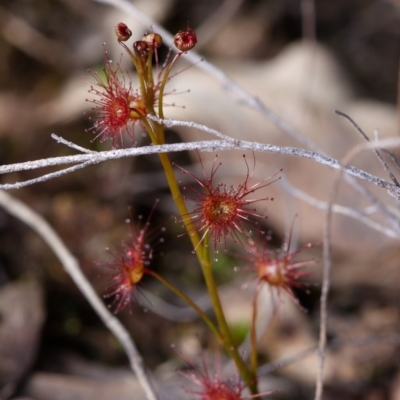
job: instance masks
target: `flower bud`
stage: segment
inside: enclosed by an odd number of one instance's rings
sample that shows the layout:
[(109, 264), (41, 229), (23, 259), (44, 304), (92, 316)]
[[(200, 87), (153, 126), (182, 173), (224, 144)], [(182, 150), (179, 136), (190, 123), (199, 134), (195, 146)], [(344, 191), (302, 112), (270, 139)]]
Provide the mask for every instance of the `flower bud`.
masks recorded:
[(133, 47), (141, 57), (146, 57), (147, 53), (148, 47), (147, 43), (145, 41), (141, 40), (142, 41), (138, 41), (134, 42)]
[(162, 36), (156, 33), (148, 33), (150, 34), (145, 34), (142, 39), (142, 41), (146, 42), (146, 43), (148, 47), (158, 49), (162, 44)]
[(132, 33), (127, 26), (127, 25), (121, 22), (117, 24), (115, 28), (115, 33), (117, 37), (118, 41), (126, 41), (131, 37)]
[(196, 45), (197, 41), (197, 37), (195, 31), (189, 27), (188, 27), (186, 31), (179, 31), (174, 37), (174, 43), (177, 48), (181, 51), (184, 52), (190, 50)]

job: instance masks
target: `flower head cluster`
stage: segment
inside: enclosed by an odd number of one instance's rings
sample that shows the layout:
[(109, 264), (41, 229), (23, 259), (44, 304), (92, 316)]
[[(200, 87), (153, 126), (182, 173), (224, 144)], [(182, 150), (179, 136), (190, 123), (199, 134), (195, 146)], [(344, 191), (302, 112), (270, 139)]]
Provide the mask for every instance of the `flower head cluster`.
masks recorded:
[(114, 307), (114, 312), (117, 313), (121, 311), (130, 304), (131, 300), (136, 298), (138, 288), (138, 284), (146, 273), (151, 273), (147, 268), (153, 256), (153, 248), (147, 239), (150, 222), (151, 213), (144, 227), (136, 234), (131, 231), (128, 241), (123, 242), (121, 247), (116, 254), (110, 252), (115, 260), (105, 266), (114, 271), (108, 276), (114, 283), (106, 288), (106, 292), (103, 297), (108, 298), (112, 297), (113, 300), (109, 307)]
[(212, 374), (208, 368), (205, 361), (204, 356), (201, 356), (202, 366), (201, 370), (195, 367), (189, 362), (185, 360), (190, 367), (189, 371), (182, 372), (182, 374), (200, 388), (199, 390), (194, 390), (186, 389), (187, 392), (196, 395), (199, 400), (241, 400), (247, 398), (242, 396), (242, 392), (247, 386), (240, 379), (237, 373), (231, 377), (224, 380), (221, 376), (221, 371), (220, 360), (217, 360), (216, 365), (216, 371)]
[(194, 225), (192, 231), (197, 232), (203, 232), (200, 243), (210, 237), (214, 242), (215, 248), (219, 243), (223, 242), (226, 250), (226, 240), (227, 236), (231, 236), (235, 242), (241, 242), (239, 234), (249, 236), (249, 232), (245, 229), (244, 224), (247, 221), (251, 221), (252, 217), (266, 218), (265, 214), (259, 214), (255, 208), (250, 208), (251, 204), (265, 200), (274, 200), (270, 197), (250, 198), (247, 197), (262, 188), (269, 185), (279, 178), (273, 179), (276, 174), (252, 185), (251, 182), (254, 169), (251, 172), (245, 156), (243, 156), (247, 169), (246, 177), (243, 183), (237, 186), (228, 186), (223, 183), (214, 184), (214, 179), (215, 175), (222, 163), (217, 163), (218, 154), (216, 157), (209, 178), (207, 176), (202, 163), (204, 180), (202, 180), (183, 168), (178, 166), (184, 174), (190, 175), (197, 183), (201, 187), (201, 191), (191, 186), (184, 186), (184, 190), (189, 190), (197, 196), (194, 198), (184, 196), (187, 201), (194, 204), (198, 207), (192, 212), (188, 216), (192, 221)]
[[(153, 74), (153, 55), (155, 58), (158, 69), (158, 55), (157, 50), (162, 44), (162, 37), (156, 33), (147, 33), (139, 40), (133, 43), (132, 50), (124, 43), (130, 39), (132, 33), (126, 24), (120, 23), (115, 27), (115, 32), (118, 42), (128, 54), (136, 70), (139, 82), (139, 89), (133, 89), (131, 81), (120, 71), (120, 62), (114, 68), (105, 51), (105, 64), (104, 68), (105, 80), (101, 79), (97, 73), (92, 73), (96, 80), (96, 86), (91, 86), (89, 93), (94, 94), (97, 98), (90, 101), (96, 105), (93, 109), (98, 115), (98, 120), (90, 130), (94, 130), (96, 134), (95, 139), (100, 137), (102, 140), (111, 139), (114, 147), (121, 147), (123, 143), (123, 132), (127, 133), (134, 143), (134, 126), (138, 121), (146, 129), (152, 141), (156, 143), (161, 140), (153, 130), (150, 125), (145, 123), (146, 115), (150, 114), (157, 117), (156, 110), (158, 108), (158, 116), (163, 119), (162, 104), (162, 99), (165, 94), (165, 87), (170, 78), (170, 73), (173, 65), (183, 52), (178, 53), (169, 63), (169, 56), (155, 78)], [(181, 43), (186, 52), (195, 45), (197, 40), (195, 32), (190, 28), (186, 32), (180, 31), (177, 35), (176, 43)]]
[(311, 242), (295, 251), (290, 251), (293, 226), (292, 226), (287, 243), (279, 250), (270, 249), (266, 247), (257, 247), (254, 241), (250, 240), (247, 249), (250, 254), (246, 259), (252, 267), (249, 268), (256, 272), (260, 288), (262, 284), (267, 284), (271, 289), (273, 294), (276, 292), (280, 299), (282, 292), (286, 292), (296, 304), (300, 306), (297, 298), (293, 290), (295, 288), (300, 288), (304, 289), (308, 284), (301, 280), (311, 274), (303, 268), (316, 262), (314, 259), (295, 261), (298, 254), (311, 247)]
[(96, 131), (95, 139), (100, 137), (102, 141), (108, 139), (112, 140), (113, 146), (118, 147), (122, 146), (123, 140), (123, 133), (127, 132), (128, 136), (134, 141), (133, 129), (135, 124), (143, 118), (146, 114), (146, 109), (143, 98), (138, 91), (133, 89), (131, 84), (120, 70), (120, 63), (118, 63), (114, 69), (112, 62), (108, 57), (108, 53), (105, 50), (104, 67), (105, 81), (95, 72), (92, 73), (97, 82), (96, 86), (91, 86), (89, 93), (94, 94), (98, 98), (90, 101), (96, 106), (92, 109), (98, 114), (98, 119), (90, 130)]

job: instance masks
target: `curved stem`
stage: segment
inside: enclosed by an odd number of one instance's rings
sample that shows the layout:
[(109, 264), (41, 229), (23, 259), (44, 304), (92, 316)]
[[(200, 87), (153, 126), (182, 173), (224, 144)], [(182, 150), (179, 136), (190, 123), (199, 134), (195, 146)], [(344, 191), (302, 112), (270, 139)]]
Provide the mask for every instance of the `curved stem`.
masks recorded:
[(152, 275), (179, 297), (196, 311), (203, 320), (209, 327), (222, 344), (223, 342), (223, 337), (216, 326), (207, 315), (204, 311), (199, 308), (193, 300), (192, 300), (177, 288), (156, 272), (150, 270), (146, 270), (146, 273)]
[(148, 133), (151, 140), (153, 144), (157, 144), (157, 136), (148, 120), (146, 118), (142, 118), (141, 122), (143, 123), (147, 132)]
[(141, 95), (144, 100), (146, 97), (146, 87), (145, 82), (143, 78), (144, 74), (144, 70), (140, 58), (141, 57), (137, 58), (135, 56), (125, 44), (124, 42), (118, 41), (118, 42), (125, 50), (129, 56), (137, 72), (137, 75), (139, 80), (141, 91)]
[(159, 99), (158, 109), (159, 113), (158, 117), (161, 119), (164, 119), (163, 110), (163, 97), (166, 84), (168, 81), (169, 76), (173, 66), (182, 53), (177, 53), (179, 54), (176, 54), (172, 61), (170, 63), (164, 75), (160, 86)]

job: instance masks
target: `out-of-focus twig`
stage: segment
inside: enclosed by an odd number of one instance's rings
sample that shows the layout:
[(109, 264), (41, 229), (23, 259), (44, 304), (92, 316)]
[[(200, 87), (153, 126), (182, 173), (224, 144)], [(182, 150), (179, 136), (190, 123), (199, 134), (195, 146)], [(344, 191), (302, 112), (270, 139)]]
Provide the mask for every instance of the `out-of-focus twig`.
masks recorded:
[[(332, 212), (344, 215), (363, 223), (369, 227), (379, 232), (384, 234), (389, 237), (395, 239), (399, 239), (400, 235), (400, 232), (396, 232), (395, 230), (388, 228), (372, 220), (365, 215), (365, 212), (348, 207), (343, 206), (339, 204), (333, 204)], [(314, 207), (325, 211), (328, 207), (328, 203), (324, 201), (319, 200), (299, 189), (295, 187), (286, 179), (282, 179), (282, 184), (285, 189), (293, 196), (309, 204)]]
[[(355, 129), (366, 141), (370, 142), (370, 139), (360, 127), (351, 117), (344, 113), (338, 110), (335, 110), (335, 113), (349, 121)], [(393, 181), (393, 183), (400, 187), (400, 184), (388, 165), (382, 157), (377, 148), (374, 148), (373, 150), (379, 160), (392, 181)]]
[(205, 125), (200, 124), (190, 121), (185, 121), (169, 119), (161, 119), (149, 114), (148, 113), (147, 117), (154, 121), (158, 122), (158, 123), (163, 124), (168, 128), (175, 126), (183, 126), (200, 130), (220, 138), (221, 139), (229, 141), (236, 142), (237, 140), (230, 137), (214, 129), (210, 128)]
[[(398, 132), (396, 133), (400, 134), (400, 57), (399, 60), (398, 71), (397, 94), (397, 116), (398, 128)], [(399, 5), (400, 7), (400, 4)]]
[(59, 42), (47, 37), (27, 23), (25, 20), (11, 13), (2, 7), (0, 7), (0, 31), (2, 35), (9, 43), (38, 61), (49, 65), (59, 70), (68, 71), (73, 67), (72, 62), (75, 59), (71, 51)]
[[(346, 346), (366, 346), (373, 345), (377, 343), (392, 343), (397, 345), (400, 344), (400, 335), (398, 334), (391, 335), (385, 334), (380, 335), (370, 335), (344, 339), (340, 338), (330, 341), (327, 347), (335, 349)], [(293, 354), (260, 366), (258, 371), (260, 375), (265, 375), (294, 363), (302, 360), (313, 353), (318, 349), (318, 345), (312, 345), (304, 349)]]
[(364, 143), (354, 147), (344, 157), (333, 181), (330, 193), (328, 205), (326, 212), (323, 243), (323, 271), (322, 286), (320, 304), (320, 329), (318, 349), (319, 363), (319, 367), (316, 381), (315, 400), (322, 400), (323, 386), (327, 332), (328, 312), (327, 308), (330, 285), (330, 281), (332, 265), (331, 248), (331, 235), (332, 215), (333, 207), (342, 177), (346, 167), (356, 155), (363, 151), (370, 149), (374, 149), (382, 147), (398, 147), (400, 144), (400, 139), (387, 140), (377, 141)]
[(303, 40), (314, 42), (316, 39), (316, 17), (315, 4), (315, 0), (301, 0), (302, 26), (302, 36)]
[(215, 12), (199, 26), (195, 29), (198, 37), (198, 42), (196, 46), (197, 51), (206, 45), (218, 32), (235, 14), (238, 11), (244, 0), (225, 0)]
[(65, 139), (54, 134), (52, 134), (51, 137), (59, 143), (61, 143), (80, 152), (89, 154), (92, 153), (96, 153), (96, 151), (94, 151), (84, 148), (66, 140)]
[(104, 324), (114, 335), (119, 341), (127, 354), (131, 367), (144, 391), (148, 400), (156, 400), (158, 399), (152, 383), (146, 372), (142, 359), (131, 337), (126, 329), (115, 316), (113, 316), (96, 293), (91, 285), (82, 272), (78, 263), (57, 234), (47, 222), (38, 214), (19, 200), (4, 191), (0, 190), (0, 204), (6, 211), (32, 228), (48, 245), (59, 259), (65, 270), (70, 276)]

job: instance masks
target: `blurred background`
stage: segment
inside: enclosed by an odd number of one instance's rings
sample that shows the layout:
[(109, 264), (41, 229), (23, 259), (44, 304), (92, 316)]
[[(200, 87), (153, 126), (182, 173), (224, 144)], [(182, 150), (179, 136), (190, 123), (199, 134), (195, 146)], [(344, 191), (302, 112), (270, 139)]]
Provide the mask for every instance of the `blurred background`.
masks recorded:
[[(399, 136), (398, 97), (399, 90), (400, 4), (397, 0), (143, 0), (131, 2), (173, 34), (190, 24), (198, 33), (198, 51), (332, 157), (340, 159), (362, 139), (348, 123), (331, 112), (338, 108), (353, 118), (372, 140), (377, 128), (382, 138)], [(93, 133), (84, 131), (92, 126), (89, 88), (94, 79), (87, 70), (102, 71), (104, 58), (103, 42), (112, 60), (119, 60), (123, 51), (114, 38), (114, 26), (121, 21), (129, 25), (135, 41), (153, 28), (113, 7), (88, 0), (1, 0), (0, 7), (0, 161), (2, 165), (76, 153), (50, 138), (51, 132), (83, 147), (99, 151), (111, 149), (111, 142), (92, 141)], [(23, 224), (0, 209), (0, 397), (38, 400), (144, 398), (133, 377), (120, 345), (103, 326), (41, 238)], [(116, 249), (129, 233), (125, 219), (147, 216), (157, 198), (161, 199), (150, 224), (156, 230), (165, 226), (165, 246), (156, 246), (153, 267), (208, 308), (202, 277), (186, 236), (178, 238), (182, 228), (173, 222), (175, 211), (156, 155), (105, 162), (49, 181), (9, 192), (41, 214), (61, 236), (100, 296), (108, 285), (105, 263), (111, 259), (104, 248)], [(346, 216), (335, 217), (333, 232), (334, 256), (333, 287), (330, 301), (329, 350), (325, 399), (400, 399), (399, 339), (400, 323), (400, 274), (398, 237), (394, 240)], [(200, 351), (217, 347), (204, 326), (165, 289), (151, 279), (143, 279), (144, 299), (119, 315), (131, 333), (148, 367), (153, 370), (166, 399), (188, 397), (179, 387), (189, 384), (184, 381), (176, 385), (175, 369), (183, 364), (170, 345), (174, 342), (189, 359), (196, 360)], [(264, 117), (250, 109), (196, 65), (176, 75), (169, 87), (183, 94), (171, 95), (165, 116), (205, 124), (233, 137), (275, 144), (303, 147)], [(276, 202), (267, 206), (268, 219), (265, 228), (273, 230), (273, 245), (282, 245), (295, 213), (300, 215), (295, 232), (295, 243), (321, 242), (324, 213), (295, 195), (297, 189), (320, 201), (327, 201), (333, 173), (312, 163), (280, 156), (257, 155), (254, 179), (263, 179), (284, 167), (285, 183), (268, 187)], [(310, 295), (298, 292), (307, 315), (287, 301), (280, 316), (272, 320), (260, 345), (260, 359), (264, 364), (291, 356), (314, 344), (318, 338), (320, 263), (311, 269)], [(234, 249), (220, 256), (215, 268), (228, 316), (238, 340), (243, 340), (250, 321), (252, 291), (236, 291), (250, 276), (232, 271), (237, 262)], [(298, 400), (312, 397), (317, 359), (309, 354), (288, 366), (261, 376), (263, 390), (276, 390), (269, 398)], [(220, 179), (235, 184), (242, 181), (245, 167), (237, 153), (223, 153)], [(342, 185), (337, 202), (360, 210), (372, 205), (349, 186)], [(388, 180), (373, 154), (363, 154), (354, 161), (355, 165)], [(3, 174), (1, 184), (29, 180), (58, 168)], [(168, 142), (208, 139), (208, 135), (190, 130), (168, 130)], [(172, 154), (171, 159), (194, 172), (199, 165), (196, 154)], [(375, 187), (365, 185), (388, 206), (395, 206), (394, 199)], [(126, 55), (120, 63), (134, 81), (136, 77)], [(391, 227), (386, 215), (371, 215), (372, 221)], [(306, 256), (320, 258), (319, 246)], [(148, 140), (137, 132), (140, 146)], [(204, 154), (205, 165), (214, 158)], [(184, 59), (176, 72), (186, 68)], [(167, 48), (161, 50), (160, 59), (166, 56)]]

